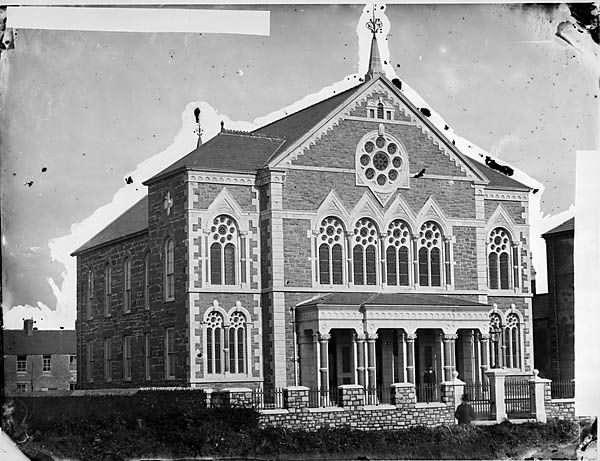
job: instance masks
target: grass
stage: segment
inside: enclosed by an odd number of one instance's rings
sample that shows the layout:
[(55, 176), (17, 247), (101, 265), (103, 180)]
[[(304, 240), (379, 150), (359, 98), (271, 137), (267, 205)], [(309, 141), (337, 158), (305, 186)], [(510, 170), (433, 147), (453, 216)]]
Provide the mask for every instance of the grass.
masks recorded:
[(32, 458), (38, 458), (44, 453), (66, 458), (87, 460), (126, 459), (138, 457), (263, 457), (286, 459), (300, 459), (320, 457), (356, 458), (361, 456), (400, 459), (496, 459), (514, 456), (525, 447), (574, 441), (578, 436), (577, 424), (562, 421), (545, 424), (532, 423), (515, 425), (508, 423), (491, 426), (440, 426), (436, 428), (416, 427), (404, 430), (363, 432), (346, 428), (333, 429), (325, 428), (311, 432), (269, 427), (259, 428), (257, 413), (250, 409), (205, 408), (198, 400), (200, 393), (171, 391), (163, 394), (158, 393), (138, 394), (133, 396), (57, 397), (21, 399), (23, 404), (15, 405), (15, 420), (20, 421), (27, 407), (26, 426), (33, 440), (21, 445), (21, 449)]

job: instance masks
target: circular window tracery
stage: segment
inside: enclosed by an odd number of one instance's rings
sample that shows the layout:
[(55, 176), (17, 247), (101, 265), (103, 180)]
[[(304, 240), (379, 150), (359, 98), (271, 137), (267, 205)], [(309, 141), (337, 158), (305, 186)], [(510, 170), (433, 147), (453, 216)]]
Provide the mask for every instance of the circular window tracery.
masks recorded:
[(430, 221), (425, 223), (421, 226), (420, 233), (420, 245), (428, 248), (440, 246), (441, 238), (441, 232), (438, 226)]
[(222, 243), (232, 241), (236, 233), (236, 225), (232, 218), (225, 215), (221, 215), (213, 219), (213, 224), (211, 228), (211, 232), (213, 233), (213, 239)]
[(362, 180), (362, 184), (366, 183), (372, 187), (376, 192), (384, 192), (393, 190), (401, 180), (406, 180), (408, 175), (407, 164), (399, 147), (398, 142), (388, 135), (384, 133), (381, 127), (379, 131), (370, 133), (362, 139), (357, 149), (357, 174)]
[(377, 239), (377, 230), (375, 224), (369, 219), (360, 219), (356, 224), (354, 231), (356, 244), (360, 244), (364, 246), (375, 243)]
[(490, 252), (495, 252), (497, 253), (506, 252), (510, 245), (510, 238), (506, 230), (502, 228), (495, 228), (490, 234), (489, 242), (490, 246)]
[(393, 245), (397, 247), (404, 246), (408, 246), (410, 238), (410, 232), (407, 225), (403, 221), (399, 220), (395, 220), (389, 224), (387, 233), (388, 239), (389, 244)]
[(337, 242), (341, 242), (343, 238), (343, 228), (340, 222), (336, 219), (331, 217), (323, 220), (321, 224), (320, 231), (320, 237), (321, 241), (327, 243), (331, 245)]
[(222, 327), (223, 323), (223, 318), (221, 314), (219, 312), (213, 311), (208, 314), (206, 322), (210, 328), (217, 328)]

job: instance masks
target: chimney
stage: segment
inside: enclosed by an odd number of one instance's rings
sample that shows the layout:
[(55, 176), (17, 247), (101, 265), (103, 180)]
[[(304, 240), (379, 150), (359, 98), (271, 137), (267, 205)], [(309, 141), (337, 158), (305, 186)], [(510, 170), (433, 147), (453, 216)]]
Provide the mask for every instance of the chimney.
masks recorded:
[(34, 323), (33, 319), (25, 319), (24, 322), (24, 331), (28, 337), (33, 335), (33, 323)]

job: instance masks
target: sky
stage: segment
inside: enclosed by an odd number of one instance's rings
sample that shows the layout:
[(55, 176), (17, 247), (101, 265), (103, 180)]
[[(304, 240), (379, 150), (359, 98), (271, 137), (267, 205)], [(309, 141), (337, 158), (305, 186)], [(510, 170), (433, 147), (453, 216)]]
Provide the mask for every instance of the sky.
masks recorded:
[[(363, 26), (368, 5), (267, 6), (245, 8), (271, 12), (269, 36), (207, 33), (147, 33), (19, 29), (13, 50), (2, 53), (1, 87), (3, 100), (0, 122), (3, 301), (4, 321), (7, 328), (20, 328), (23, 316), (35, 314), (40, 328), (72, 327), (75, 313), (75, 259), (68, 255), (146, 192), (141, 182), (195, 148), (196, 139), (193, 109), (200, 106), (204, 141), (215, 134), (222, 119), (228, 128), (249, 129), (355, 84), (364, 73), (368, 52), (368, 33)], [(539, 234), (572, 215), (575, 191), (575, 151), (595, 149), (597, 84), (575, 51), (555, 37), (556, 27), (569, 13), (557, 6), (459, 5), (389, 5), (380, 12), (385, 24), (382, 52), (389, 78), (397, 76), (417, 98), (452, 128), (450, 136), (462, 137), (457, 144), (466, 153), (477, 157), (481, 149), (516, 168), (523, 176), (539, 181), (540, 218), (535, 230)], [(132, 176), (133, 184), (125, 184), (124, 177)]]

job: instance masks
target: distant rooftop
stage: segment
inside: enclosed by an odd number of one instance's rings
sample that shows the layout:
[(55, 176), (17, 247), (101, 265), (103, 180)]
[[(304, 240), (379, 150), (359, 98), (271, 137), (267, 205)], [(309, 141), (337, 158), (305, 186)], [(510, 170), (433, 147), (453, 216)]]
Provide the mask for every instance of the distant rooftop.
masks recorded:
[(575, 218), (573, 217), (558, 226), (543, 234), (542, 233), (542, 237), (544, 237), (563, 233), (570, 232), (574, 232), (574, 222)]
[(3, 335), (4, 355), (41, 355), (64, 354), (76, 355), (76, 334), (75, 330), (34, 330), (30, 336), (23, 330), (4, 330)]

